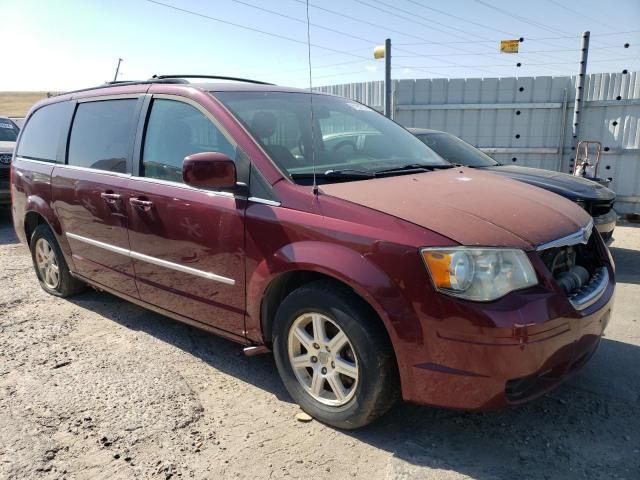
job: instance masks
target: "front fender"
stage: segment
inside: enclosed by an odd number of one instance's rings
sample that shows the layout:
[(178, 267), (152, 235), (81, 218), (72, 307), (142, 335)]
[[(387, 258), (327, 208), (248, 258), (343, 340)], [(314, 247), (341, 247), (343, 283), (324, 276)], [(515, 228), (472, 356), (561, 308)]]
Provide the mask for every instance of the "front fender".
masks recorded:
[(269, 257), (260, 262), (247, 280), (247, 336), (256, 341), (263, 341), (261, 327), (261, 305), (268, 288), (279, 276), (289, 272), (298, 271), (317, 272), (333, 278), (349, 286), (369, 304), (378, 314), (385, 326), (400, 362), (402, 356), (397, 353), (402, 350), (401, 344), (408, 342), (413, 344), (422, 343), (423, 338), (421, 325), (409, 301), (399, 287), (381, 268), (359, 252), (338, 244), (315, 241), (301, 241), (286, 245)]

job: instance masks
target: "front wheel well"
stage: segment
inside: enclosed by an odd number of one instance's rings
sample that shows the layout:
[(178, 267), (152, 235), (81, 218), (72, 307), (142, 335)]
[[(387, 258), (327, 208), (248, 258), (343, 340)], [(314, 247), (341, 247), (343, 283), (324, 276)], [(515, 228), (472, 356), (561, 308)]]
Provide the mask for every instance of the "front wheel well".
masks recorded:
[(375, 319), (388, 335), (383, 323), (375, 309), (352, 288), (350, 286), (334, 277), (314, 271), (301, 270), (284, 273), (280, 275), (271, 282), (267, 288), (262, 300), (261, 309), (261, 318), (262, 334), (265, 344), (271, 347), (273, 333), (272, 329), (277, 309), (284, 299), (291, 293), (301, 287), (308, 284), (319, 281), (323, 281), (338, 289), (348, 292), (356, 301), (361, 303), (371, 311), (371, 318)]
[(32, 211), (28, 211), (25, 216), (24, 226), (25, 234), (27, 240), (27, 244), (30, 244), (31, 238), (33, 233), (38, 225), (46, 223), (46, 221), (39, 213)]

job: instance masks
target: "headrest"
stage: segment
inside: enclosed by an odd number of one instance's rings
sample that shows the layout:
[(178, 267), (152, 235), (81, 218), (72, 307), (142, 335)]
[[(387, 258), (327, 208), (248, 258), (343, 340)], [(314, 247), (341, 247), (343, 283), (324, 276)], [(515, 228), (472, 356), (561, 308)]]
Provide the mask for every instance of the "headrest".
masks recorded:
[(251, 126), (254, 134), (261, 138), (266, 138), (271, 137), (275, 133), (277, 121), (276, 117), (273, 113), (266, 111), (257, 111), (253, 116)]

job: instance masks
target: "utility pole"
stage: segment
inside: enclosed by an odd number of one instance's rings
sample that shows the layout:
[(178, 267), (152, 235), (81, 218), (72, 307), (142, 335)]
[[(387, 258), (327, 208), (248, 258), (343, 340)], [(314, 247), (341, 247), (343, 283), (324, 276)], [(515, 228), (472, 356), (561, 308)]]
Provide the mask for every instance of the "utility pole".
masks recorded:
[(575, 84), (576, 89), (575, 94), (574, 108), (572, 130), (573, 142), (577, 149), (577, 144), (580, 140), (580, 126), (584, 101), (584, 90), (586, 79), (587, 64), (590, 34), (589, 30), (582, 33), (579, 72)]
[(121, 63), (123, 60), (122, 58), (118, 58), (118, 62), (114, 77), (113, 81), (115, 82), (117, 81), (118, 73), (119, 75), (119, 70)]
[(384, 115), (389, 118), (391, 118), (391, 63), (391, 40), (387, 38), (385, 41), (385, 96)]
[(377, 59), (385, 58), (385, 73), (384, 88), (385, 92), (384, 97), (384, 115), (391, 119), (392, 113), (391, 103), (392, 98), (391, 89), (391, 40), (386, 38), (384, 47), (380, 45), (374, 48), (374, 58)]

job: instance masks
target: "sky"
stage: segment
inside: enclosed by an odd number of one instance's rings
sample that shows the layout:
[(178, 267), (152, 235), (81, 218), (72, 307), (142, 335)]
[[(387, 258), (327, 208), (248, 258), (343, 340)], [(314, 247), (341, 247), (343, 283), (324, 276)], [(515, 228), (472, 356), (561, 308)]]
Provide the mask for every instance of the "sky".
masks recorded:
[[(123, 59), (118, 80), (146, 79), (155, 74), (212, 74), (252, 78), (284, 85), (309, 87), (306, 4), (301, 0), (0, 0), (2, 36), (0, 91), (46, 90), (61, 91), (97, 85), (113, 79), (119, 57)], [(384, 60), (373, 60), (373, 48), (389, 37), (392, 42), (392, 78), (450, 78), (572, 75), (578, 68), (581, 32), (591, 31), (588, 73), (640, 70), (640, 0), (381, 0), (309, 0), (312, 77), (314, 86), (384, 79)], [(518, 54), (499, 54), (499, 40), (524, 38)]]

